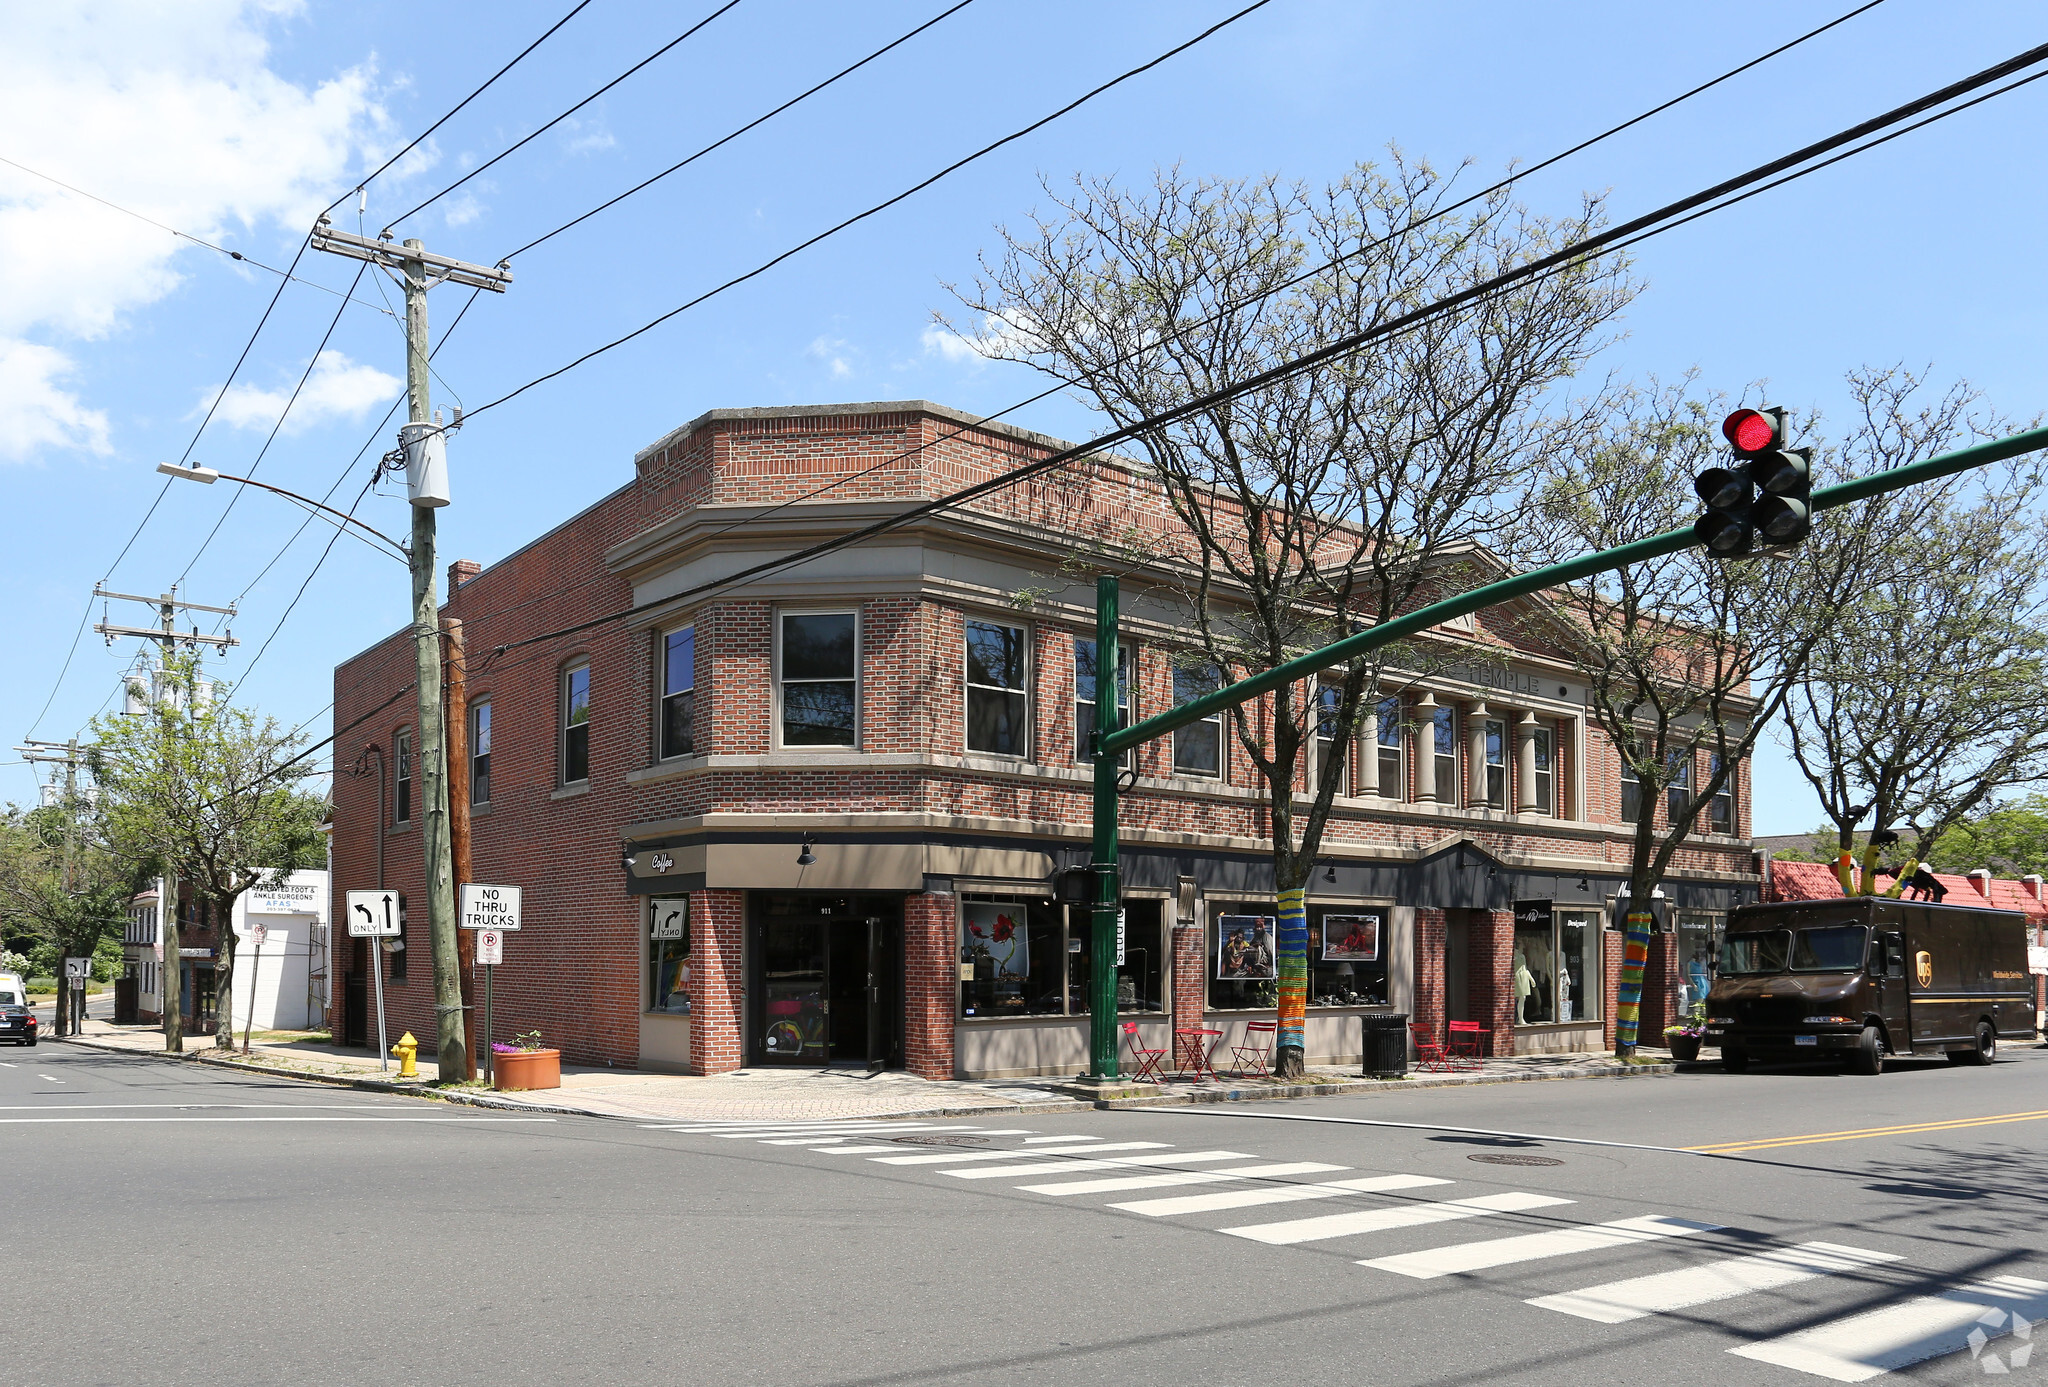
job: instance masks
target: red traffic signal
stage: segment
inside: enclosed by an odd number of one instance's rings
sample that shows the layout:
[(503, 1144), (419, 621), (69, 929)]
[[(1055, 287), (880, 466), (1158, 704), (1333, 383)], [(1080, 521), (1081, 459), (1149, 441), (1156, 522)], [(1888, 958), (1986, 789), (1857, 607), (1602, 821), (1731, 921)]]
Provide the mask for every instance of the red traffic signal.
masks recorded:
[(1781, 447), (1784, 435), (1784, 411), (1778, 407), (1764, 410), (1743, 409), (1733, 412), (1724, 420), (1723, 433), (1738, 454), (1754, 454)]
[(1733, 559), (1786, 550), (1802, 541), (1811, 530), (1811, 449), (1785, 449), (1785, 410), (1768, 406), (1760, 409), (1740, 409), (1726, 416), (1722, 432), (1734, 449), (1736, 466), (1708, 468), (1695, 478), (1695, 490), (1707, 507), (1694, 526), (1695, 538), (1716, 558)]

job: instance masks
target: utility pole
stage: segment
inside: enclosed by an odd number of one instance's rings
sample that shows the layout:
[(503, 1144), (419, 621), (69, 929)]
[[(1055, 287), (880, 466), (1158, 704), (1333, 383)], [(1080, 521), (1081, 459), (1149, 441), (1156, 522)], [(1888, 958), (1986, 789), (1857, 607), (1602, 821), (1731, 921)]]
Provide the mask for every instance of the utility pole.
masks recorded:
[(395, 275), (405, 292), (409, 423), (402, 431), (413, 523), (409, 556), (412, 584), (412, 628), (416, 654), (417, 753), (425, 819), (422, 838), (430, 944), (435, 987), (439, 1074), (444, 1083), (467, 1074), (469, 1065), (457, 940), (447, 747), (441, 678), (442, 645), (437, 596), (436, 509), (447, 504), (445, 431), (430, 411), (427, 291), (436, 284), (450, 281), (502, 293), (513, 277), (507, 267), (486, 268), (432, 254), (415, 238), (397, 245), (337, 231), (323, 216), (312, 237), (312, 248), (371, 263)]
[[(144, 704), (147, 716), (162, 716), (162, 706), (178, 697), (169, 661), (179, 642), (191, 649), (204, 644), (223, 651), (240, 643), (230, 632), (217, 636), (200, 633), (195, 625), (182, 634), (175, 628), (179, 610), (212, 612), (232, 618), (236, 613), (235, 602), (224, 608), (183, 601), (176, 596), (176, 585), (157, 598), (111, 592), (96, 584), (94, 597), (139, 602), (157, 607), (159, 626), (152, 628), (118, 626), (104, 620), (93, 627), (111, 647), (116, 638), (132, 636), (158, 643), (161, 652), (158, 686)], [(159, 994), (167, 1051), (183, 1051), (182, 996), (182, 965), (179, 922), (180, 888), (176, 864), (167, 853), (159, 893), (159, 935), (163, 954)], [(186, 692), (189, 708), (198, 695), (197, 678)]]
[[(64, 809), (66, 817), (62, 888), (68, 898), (76, 895), (77, 815), (77, 769), (83, 757), (75, 737), (62, 743), (25, 739), (25, 744), (15, 749), (26, 761), (64, 765), (65, 774)], [(60, 1036), (78, 1033), (82, 1028), (81, 1005), (69, 1005), (72, 989), (68, 979), (60, 977), (52, 1032)]]

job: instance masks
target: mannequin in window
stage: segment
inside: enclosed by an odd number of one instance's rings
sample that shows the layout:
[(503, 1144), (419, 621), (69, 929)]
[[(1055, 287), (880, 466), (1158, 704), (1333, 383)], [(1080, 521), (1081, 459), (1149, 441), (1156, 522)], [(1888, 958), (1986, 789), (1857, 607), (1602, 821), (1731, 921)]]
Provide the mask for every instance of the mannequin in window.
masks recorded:
[(1573, 979), (1569, 971), (1568, 962), (1561, 962), (1559, 970), (1559, 992), (1561, 999), (1562, 1014), (1558, 1019), (1564, 1022), (1574, 1020)]
[(1518, 1021), (1528, 1022), (1529, 1003), (1535, 991), (1535, 981), (1522, 951), (1518, 948), (1514, 955), (1513, 983), (1515, 995), (1515, 1014)]

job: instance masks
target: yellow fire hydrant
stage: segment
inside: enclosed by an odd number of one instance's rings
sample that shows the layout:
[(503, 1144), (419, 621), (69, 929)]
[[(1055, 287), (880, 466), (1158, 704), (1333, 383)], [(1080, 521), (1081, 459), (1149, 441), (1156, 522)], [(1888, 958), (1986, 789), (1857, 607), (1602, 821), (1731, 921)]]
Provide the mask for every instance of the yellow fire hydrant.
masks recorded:
[(392, 1053), (400, 1058), (401, 1064), (398, 1077), (403, 1078), (418, 1077), (416, 1059), (418, 1044), (414, 1036), (407, 1031), (391, 1049)]

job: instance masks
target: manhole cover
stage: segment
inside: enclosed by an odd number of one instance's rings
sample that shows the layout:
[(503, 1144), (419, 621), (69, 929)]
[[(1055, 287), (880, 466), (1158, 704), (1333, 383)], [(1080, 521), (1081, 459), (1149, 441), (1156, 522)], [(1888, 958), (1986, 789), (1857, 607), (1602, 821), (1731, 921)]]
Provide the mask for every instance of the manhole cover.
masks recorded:
[(1469, 1160), (1484, 1163), (1511, 1166), (1558, 1166), (1564, 1164), (1560, 1159), (1535, 1155), (1507, 1153), (1475, 1153), (1468, 1156)]
[(888, 1139), (900, 1144), (939, 1146), (967, 1146), (987, 1144), (989, 1138), (970, 1135), (940, 1135), (918, 1135), (904, 1136)]

